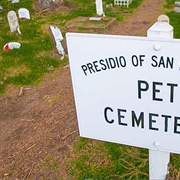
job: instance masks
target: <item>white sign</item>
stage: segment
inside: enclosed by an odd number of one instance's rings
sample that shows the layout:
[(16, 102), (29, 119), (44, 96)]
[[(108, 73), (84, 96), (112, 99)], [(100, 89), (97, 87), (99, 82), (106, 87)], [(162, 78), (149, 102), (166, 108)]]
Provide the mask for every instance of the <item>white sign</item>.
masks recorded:
[(143, 37), (86, 34), (74, 33), (66, 33), (69, 58), (77, 113), (80, 135), (84, 137), (118, 143), (151, 149), (180, 153), (180, 148), (179, 144), (180, 136), (180, 65), (180, 55), (177, 49), (180, 49), (180, 40), (174, 39), (158, 39)]
[(28, 10), (25, 8), (20, 8), (18, 11), (18, 15), (21, 20), (21, 18), (30, 19), (30, 15), (29, 10)]

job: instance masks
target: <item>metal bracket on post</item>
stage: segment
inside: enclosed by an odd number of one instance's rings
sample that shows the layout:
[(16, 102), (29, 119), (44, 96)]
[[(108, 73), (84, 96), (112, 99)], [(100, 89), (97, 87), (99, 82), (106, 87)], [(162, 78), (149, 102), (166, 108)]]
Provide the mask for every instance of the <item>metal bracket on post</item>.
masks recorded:
[[(157, 150), (150, 150), (149, 148), (149, 179), (152, 180), (163, 180), (165, 179), (167, 174), (168, 174), (168, 164), (170, 161), (170, 152), (166, 152)], [(169, 23), (169, 19), (166, 15), (162, 15), (158, 17), (158, 22), (157, 22), (148, 29), (147, 33), (147, 37), (160, 38), (167, 38), (172, 39), (173, 37), (173, 28)], [(156, 144), (155, 146), (157, 146)]]

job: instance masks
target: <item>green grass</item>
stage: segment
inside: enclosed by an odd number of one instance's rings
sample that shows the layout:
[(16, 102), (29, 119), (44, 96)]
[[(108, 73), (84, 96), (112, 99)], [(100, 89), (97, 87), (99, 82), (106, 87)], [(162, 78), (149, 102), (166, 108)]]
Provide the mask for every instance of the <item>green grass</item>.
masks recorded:
[[(48, 16), (45, 11), (38, 15), (33, 8), (33, 3), (39, 0), (22, 0), (20, 3), (10, 4), (6, 1), (2, 1), (0, 5), (5, 9), (0, 14), (0, 83), (0, 94), (6, 92), (7, 86), (12, 85), (18, 86), (27, 85), (35, 85), (43, 78), (46, 73), (50, 73), (47, 69), (52, 66), (55, 68), (61, 67), (68, 63), (68, 59), (61, 61), (59, 58), (51, 56), (51, 52), (56, 48), (51, 38), (51, 35), (48, 29), (50, 24), (54, 24), (63, 30), (63, 36), (66, 32), (66, 22), (80, 16), (88, 17), (92, 16), (96, 16), (96, 12), (94, 0), (64, 0), (66, 5), (72, 8), (72, 11), (51, 13)], [(148, 179), (148, 151), (144, 149), (110, 143), (80, 138), (74, 148), (69, 162), (68, 163), (69, 176), (79, 179), (127, 179)], [(122, 21), (132, 14), (137, 7), (141, 4), (143, 0), (133, 1), (129, 8), (116, 6), (112, 8), (105, 8), (105, 5), (114, 2), (111, 0), (103, 0), (103, 5), (105, 13), (107, 17), (116, 18), (117, 21)], [(19, 20), (20, 27), (22, 34), (12, 33), (10, 32), (8, 22), (6, 17), (8, 10), (13, 10), (17, 12), (20, 7), (27, 8), (30, 12), (31, 16), (31, 20)], [(170, 9), (167, 15), (170, 17), (170, 23), (174, 28), (174, 38), (180, 38), (180, 23), (179, 25), (180, 14), (172, 12), (170, 8), (174, 1), (168, 0), (165, 7)], [(180, 169), (180, 156), (172, 153), (171, 158), (171, 167), (170, 176), (175, 178), (179, 176), (173, 174)], [(21, 43), (20, 49), (15, 49), (7, 52), (2, 50), (5, 43), (16, 41)], [(48, 166), (55, 169), (59, 169), (58, 164), (51, 158), (47, 160)]]
[[(67, 57), (62, 62), (59, 57), (59, 59), (50, 55), (53, 50), (55, 46), (47, 27), (46, 31), (41, 27), (47, 20), (43, 22), (39, 22), (39, 17), (34, 16), (33, 2), (35, 2), (31, 0), (26, 1), (21, 1), (21, 3), (10, 4), (3, 2), (2, 4), (3, 10), (0, 15), (1, 19), (0, 28), (0, 48), (2, 49), (5, 44), (9, 42), (18, 42), (22, 45), (19, 49), (15, 49), (8, 51), (0, 51), (0, 57), (1, 55), (0, 62), (0, 93), (4, 93), (8, 85), (14, 85), (18, 86), (27, 85), (33, 85), (39, 82), (46, 73), (49, 73), (48, 68), (52, 66), (55, 68), (67, 64)], [(11, 33), (9, 27), (8, 22), (6, 16), (9, 10), (14, 10), (17, 14), (19, 7), (24, 7), (28, 9), (32, 17), (34, 17), (29, 20), (19, 19), (20, 29), (22, 33), (20, 36), (17, 32)], [(21, 71), (21, 67), (23, 67), (24, 71)], [(42, 16), (40, 19), (44, 19)]]
[[(43, 78), (44, 74), (49, 73), (48, 69), (51, 65), (55, 69), (59, 67), (63, 66), (69, 62), (67, 58), (61, 62), (59, 58), (51, 56), (51, 52), (55, 49), (55, 45), (52, 39), (49, 29), (49, 24), (57, 25), (62, 31), (64, 36), (66, 32), (66, 22), (75, 18), (82, 16), (87, 17), (96, 16), (96, 11), (95, 2), (91, 0), (64, 0), (65, 5), (71, 8), (71, 10), (62, 13), (61, 11), (51, 12), (51, 10), (43, 11), (43, 10), (38, 14), (35, 10), (33, 4), (38, 2), (38, 0), (23, 0), (18, 3), (13, 4), (8, 1), (2, 1), (0, 5), (3, 7), (3, 11), (0, 11), (0, 48), (2, 51), (0, 51), (0, 94), (5, 93), (7, 86), (12, 85), (18, 86), (27, 85), (32, 85), (36, 84)], [(10, 10), (14, 10), (18, 17), (18, 10), (22, 7), (26, 8), (30, 11), (31, 20), (19, 19), (19, 23), (22, 34), (20, 36), (17, 32), (11, 33), (9, 27), (7, 18), (7, 14)], [(106, 9), (105, 6), (108, 3), (113, 3), (109, 0), (104, 0), (103, 5), (106, 16), (116, 18), (116, 20), (123, 21), (124, 18), (133, 12), (133, 10), (144, 0), (134, 1), (129, 8), (116, 6), (116, 7)], [(3, 51), (3, 47), (7, 42), (18, 42), (22, 45), (19, 49), (15, 49), (10, 51)], [(23, 71), (20, 71), (21, 67), (23, 67)]]
[(121, 145), (105, 142), (90, 140), (84, 138), (80, 138), (75, 147), (73, 154), (73, 160), (68, 164), (68, 168), (70, 172), (70, 176), (75, 178), (79, 180), (88, 179), (97, 179), (95, 180), (104, 179), (102, 180), (111, 179), (133, 179), (131, 180), (140, 179), (148, 179), (148, 157), (147, 150), (128, 146)]

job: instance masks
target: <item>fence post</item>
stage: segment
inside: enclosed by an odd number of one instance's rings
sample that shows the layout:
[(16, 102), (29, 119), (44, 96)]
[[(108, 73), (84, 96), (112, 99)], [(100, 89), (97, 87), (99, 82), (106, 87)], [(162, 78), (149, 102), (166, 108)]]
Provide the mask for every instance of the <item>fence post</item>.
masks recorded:
[[(154, 142), (154, 146), (157, 150), (153, 150), (149, 149), (149, 179), (152, 180), (163, 180), (165, 179), (167, 174), (168, 174), (168, 164), (170, 160), (170, 152), (160, 151), (158, 149), (159, 144), (160, 146), (159, 142)], [(173, 37), (173, 28), (169, 23), (169, 19), (166, 15), (162, 15), (158, 17), (158, 21), (150, 27), (147, 31), (147, 37), (151, 38), (167, 38), (172, 39)], [(155, 48), (155, 50), (159, 50), (158, 45), (157, 43), (157, 48)]]

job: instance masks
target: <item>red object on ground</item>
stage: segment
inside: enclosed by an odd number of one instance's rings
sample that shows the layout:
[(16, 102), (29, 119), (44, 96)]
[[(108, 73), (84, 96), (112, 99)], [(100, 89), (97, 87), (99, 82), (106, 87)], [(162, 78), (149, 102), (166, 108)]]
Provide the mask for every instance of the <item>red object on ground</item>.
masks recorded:
[(9, 51), (10, 50), (8, 44), (7, 44), (4, 46), (4, 50)]

